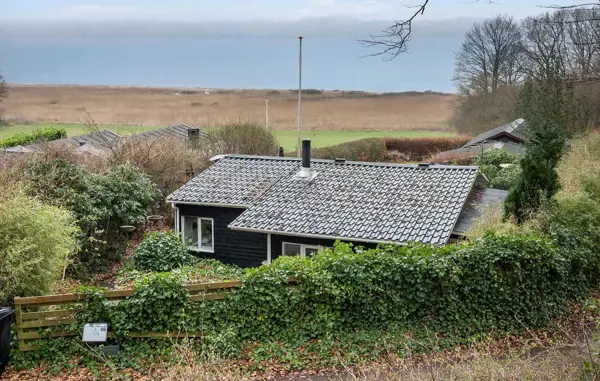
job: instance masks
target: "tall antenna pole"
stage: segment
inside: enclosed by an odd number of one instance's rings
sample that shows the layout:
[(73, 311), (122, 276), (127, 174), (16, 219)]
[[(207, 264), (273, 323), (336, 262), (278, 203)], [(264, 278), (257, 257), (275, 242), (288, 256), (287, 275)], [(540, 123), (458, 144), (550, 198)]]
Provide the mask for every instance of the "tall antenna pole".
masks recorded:
[(266, 98), (266, 107), (265, 111), (266, 125), (266, 130), (269, 131), (269, 104), (268, 95)]
[(297, 157), (300, 158), (301, 156), (301, 111), (302, 89), (302, 42), (303, 38), (301, 35), (299, 38), (299, 77), (298, 100), (298, 120), (297, 143)]

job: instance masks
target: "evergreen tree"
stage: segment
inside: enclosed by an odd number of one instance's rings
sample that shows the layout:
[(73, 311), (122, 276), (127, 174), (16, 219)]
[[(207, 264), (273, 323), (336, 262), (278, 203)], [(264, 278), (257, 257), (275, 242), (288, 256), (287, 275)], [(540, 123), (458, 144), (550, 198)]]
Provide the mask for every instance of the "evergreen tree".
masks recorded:
[(560, 189), (558, 174), (556, 169), (567, 145), (568, 132), (573, 122), (573, 93), (571, 87), (558, 80), (548, 80), (543, 83), (527, 83), (522, 91), (520, 108), (527, 124), (526, 151), (520, 163), (522, 170), (521, 174), (516, 184), (511, 190), (505, 202), (505, 216), (514, 218), (517, 223), (521, 223), (538, 210), (543, 203), (549, 201)]

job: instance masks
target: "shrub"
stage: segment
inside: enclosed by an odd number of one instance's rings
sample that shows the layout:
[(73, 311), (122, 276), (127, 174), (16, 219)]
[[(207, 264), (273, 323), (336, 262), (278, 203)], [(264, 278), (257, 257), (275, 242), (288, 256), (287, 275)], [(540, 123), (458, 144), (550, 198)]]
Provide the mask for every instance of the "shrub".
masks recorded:
[(75, 248), (75, 235), (78, 231), (73, 216), (65, 209), (45, 204), (33, 197), (27, 195), (25, 191), (17, 185), (13, 186), (5, 183), (0, 191), (0, 305), (10, 305), (15, 296), (27, 296), (42, 295), (50, 292), (55, 281), (59, 279), (68, 260), (68, 256)]
[(179, 235), (172, 231), (170, 232), (155, 232), (147, 235), (135, 251), (134, 255), (135, 267), (139, 270), (144, 270), (158, 272), (166, 272), (183, 266), (192, 264), (195, 258), (188, 253), (188, 248)]
[(556, 79), (540, 84), (527, 83), (523, 89), (521, 106), (524, 111), (524, 116), (527, 121), (527, 132), (526, 151), (520, 161), (521, 173), (515, 185), (511, 190), (505, 201), (505, 215), (514, 218), (519, 224), (537, 212), (545, 202), (549, 202), (560, 189), (560, 185), (557, 168), (567, 147), (568, 128), (573, 124), (574, 117), (572, 89)]
[(212, 132), (213, 139), (213, 143), (219, 147), (220, 153), (233, 154), (264, 155), (278, 155), (279, 145), (275, 136), (262, 125), (250, 122), (238, 121), (215, 127)]
[(125, 139), (121, 139), (118, 144), (112, 147), (108, 161), (109, 165), (113, 166), (131, 164), (150, 176), (153, 181), (166, 196), (181, 186), (193, 176), (204, 170), (211, 163), (207, 160), (218, 152), (218, 147), (213, 147), (213, 141), (201, 139), (196, 148), (187, 141), (181, 138), (138, 136), (134, 135)]
[(342, 158), (347, 160), (356, 161), (382, 162), (386, 161), (386, 153), (385, 140), (380, 138), (367, 138), (328, 147), (313, 149), (311, 154), (313, 158), (326, 159), (331, 159)]
[(27, 133), (18, 133), (7, 137), (0, 140), (0, 148), (7, 148), (22, 145), (45, 142), (66, 138), (67, 136), (66, 132), (64, 128), (56, 128), (51, 126), (49, 127), (39, 128)]
[[(515, 185), (521, 173), (521, 170), (519, 164), (520, 156), (511, 153), (501, 149), (490, 149), (482, 154), (475, 160), (474, 164), (479, 165), (482, 172), (489, 181), (489, 186), (493, 188), (508, 190), (514, 185)], [(501, 165), (509, 165), (505, 167)]]
[(97, 272), (105, 270), (110, 262), (121, 258), (128, 236), (119, 228), (124, 225), (136, 225), (144, 221), (148, 211), (161, 195), (148, 176), (140, 172), (137, 168), (127, 165), (114, 167), (104, 175), (90, 173), (86, 168), (74, 165), (59, 159), (49, 163), (37, 162), (28, 167), (27, 177), (31, 184), (30, 191), (50, 204), (63, 206), (71, 211), (77, 219), (82, 233), (79, 237), (80, 250), (69, 270), (77, 277), (86, 278)]

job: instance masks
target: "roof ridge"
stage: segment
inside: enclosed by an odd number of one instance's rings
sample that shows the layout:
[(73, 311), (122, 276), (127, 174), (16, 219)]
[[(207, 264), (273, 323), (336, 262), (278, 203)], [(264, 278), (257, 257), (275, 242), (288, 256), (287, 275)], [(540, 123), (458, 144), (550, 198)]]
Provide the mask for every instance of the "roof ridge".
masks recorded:
[[(479, 169), (479, 166), (451, 165), (433, 164), (435, 163), (430, 164), (426, 167), (421, 166), (418, 164), (406, 164), (400, 163), (378, 162), (348, 161), (342, 163), (338, 163), (334, 160), (330, 159), (319, 159), (311, 158), (311, 163), (333, 164), (338, 166), (347, 165), (370, 166), (393, 167), (408, 168), (431, 169), (451, 169), (470, 170)], [(270, 161), (291, 161), (300, 162), (301, 158), (284, 157), (274, 156), (251, 155), (237, 154), (225, 154), (222, 159), (248, 159)]]

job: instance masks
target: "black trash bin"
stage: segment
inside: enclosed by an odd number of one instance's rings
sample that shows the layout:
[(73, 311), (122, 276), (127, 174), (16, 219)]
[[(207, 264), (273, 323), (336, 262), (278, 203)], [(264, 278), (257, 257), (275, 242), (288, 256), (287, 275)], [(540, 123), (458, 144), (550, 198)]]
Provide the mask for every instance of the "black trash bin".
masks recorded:
[(2, 374), (9, 361), (10, 355), (11, 327), (14, 310), (7, 308), (0, 308), (0, 375)]

